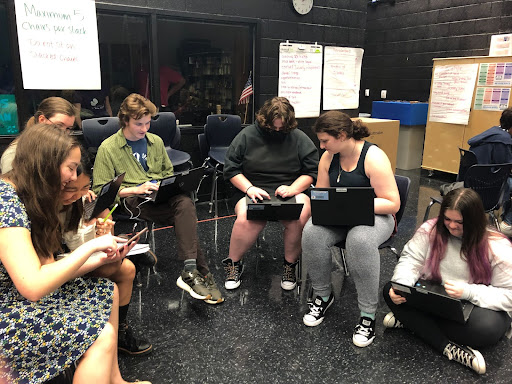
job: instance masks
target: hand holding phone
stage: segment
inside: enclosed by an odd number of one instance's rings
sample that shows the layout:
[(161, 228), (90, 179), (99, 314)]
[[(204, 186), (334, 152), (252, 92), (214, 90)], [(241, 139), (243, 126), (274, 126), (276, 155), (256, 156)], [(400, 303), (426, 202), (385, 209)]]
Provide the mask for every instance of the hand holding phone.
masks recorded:
[(130, 238), (118, 248), (118, 252), (122, 252), (124, 246), (129, 247), (132, 243), (137, 241), (141, 235), (147, 232), (148, 230), (148, 228), (147, 227), (142, 230), (138, 232), (132, 237)]

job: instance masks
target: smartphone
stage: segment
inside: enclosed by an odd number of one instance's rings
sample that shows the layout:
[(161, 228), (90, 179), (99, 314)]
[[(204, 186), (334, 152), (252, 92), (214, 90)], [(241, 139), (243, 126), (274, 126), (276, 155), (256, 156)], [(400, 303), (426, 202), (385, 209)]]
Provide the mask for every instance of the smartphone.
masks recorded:
[(125, 246), (130, 246), (133, 242), (138, 240), (141, 235), (148, 231), (148, 229), (147, 227), (145, 228), (134, 235), (134, 236), (130, 238), (118, 248), (118, 251), (122, 251), (122, 248)]

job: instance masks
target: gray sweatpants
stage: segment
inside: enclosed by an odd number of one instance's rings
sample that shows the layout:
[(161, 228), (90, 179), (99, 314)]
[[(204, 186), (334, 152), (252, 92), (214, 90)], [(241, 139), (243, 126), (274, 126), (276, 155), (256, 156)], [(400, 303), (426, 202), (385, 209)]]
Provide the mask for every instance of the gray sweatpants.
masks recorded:
[(354, 281), (358, 296), (358, 303), (360, 311), (371, 313), (375, 313), (377, 309), (379, 296), (380, 258), (378, 247), (391, 236), (394, 228), (394, 220), (392, 215), (375, 215), (375, 226), (368, 226), (342, 227), (313, 225), (310, 219), (304, 228), (302, 236), (302, 253), (304, 262), (312, 282), (315, 295), (322, 296), (329, 296), (331, 292), (331, 281), (332, 259), (330, 248), (339, 242), (346, 238), (346, 260), (348, 268)]

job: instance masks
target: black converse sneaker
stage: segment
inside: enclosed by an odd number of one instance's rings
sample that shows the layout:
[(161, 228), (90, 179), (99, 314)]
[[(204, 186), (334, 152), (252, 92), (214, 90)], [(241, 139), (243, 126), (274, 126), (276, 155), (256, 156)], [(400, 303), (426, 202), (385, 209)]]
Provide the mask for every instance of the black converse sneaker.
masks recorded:
[(230, 290), (235, 289), (239, 287), (241, 283), (241, 276), (243, 272), (244, 267), (241, 262), (235, 262), (228, 257), (222, 261), (226, 274), (225, 284), (225, 288)]
[(365, 347), (372, 343), (375, 337), (375, 321), (370, 318), (366, 317), (361, 317), (359, 324), (355, 327), (353, 335), (353, 342), (356, 346), (361, 347)]
[(285, 290), (293, 290), (296, 286), (297, 284), (296, 269), (297, 262), (293, 263), (289, 263), (285, 260), (283, 264), (283, 271), (281, 281), (281, 288)]
[(333, 304), (334, 300), (334, 296), (332, 291), (327, 301), (325, 303), (320, 296), (317, 296), (313, 302), (309, 303), (309, 312), (303, 316), (303, 321), (306, 326), (316, 326), (320, 324), (323, 320), (326, 312), (329, 307)]
[(393, 312), (389, 312), (385, 317), (383, 320), (383, 325), (387, 328), (402, 328), (404, 327), (402, 323), (396, 318)]
[(448, 357), (449, 360), (453, 360), (458, 362), (472, 369), (479, 374), (484, 374), (486, 371), (486, 366), (485, 361), (482, 355), (479, 351), (466, 346), (461, 346), (457, 344), (450, 341), (446, 346), (443, 352), (444, 355)]

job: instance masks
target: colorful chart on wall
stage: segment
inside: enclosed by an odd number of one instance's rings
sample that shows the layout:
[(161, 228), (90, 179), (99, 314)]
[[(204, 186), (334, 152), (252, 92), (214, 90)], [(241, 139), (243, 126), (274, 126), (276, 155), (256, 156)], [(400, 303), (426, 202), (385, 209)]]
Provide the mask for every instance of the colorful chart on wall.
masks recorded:
[(511, 88), (501, 88), (481, 87), (477, 87), (475, 98), (474, 107), (475, 110), (500, 111), (507, 109), (509, 104), (510, 98)]
[(82, 89), (101, 89), (101, 79), (95, 0), (15, 0), (15, 5), (18, 39), (24, 89), (45, 89), (52, 90), (71, 89), (75, 90)]
[(280, 44), (279, 65), (279, 81), (278, 96), (288, 98), (295, 110), (296, 118), (318, 117), (320, 113), (320, 106), (322, 75), (322, 46), (315, 44), (297, 44), (285, 42)]
[(429, 104), (429, 121), (446, 123), (467, 125), (469, 120), (470, 108), (475, 85), (478, 68), (478, 64), (459, 64), (457, 65), (450, 65), (436, 66), (434, 71), (432, 85), (431, 96)]
[(361, 67), (364, 50), (360, 48), (340, 47), (326, 46), (324, 54), (323, 96), (323, 110), (344, 109), (355, 109), (359, 107), (359, 96), (361, 72)]
[(17, 106), (15, 99), (15, 95), (11, 94), (0, 94), (0, 135), (13, 135), (19, 133), (18, 125), (18, 121)]
[(512, 61), (507, 63), (481, 63), (480, 65), (478, 77), (478, 82), (477, 86), (512, 86)]

